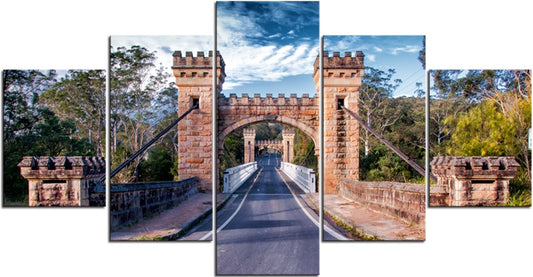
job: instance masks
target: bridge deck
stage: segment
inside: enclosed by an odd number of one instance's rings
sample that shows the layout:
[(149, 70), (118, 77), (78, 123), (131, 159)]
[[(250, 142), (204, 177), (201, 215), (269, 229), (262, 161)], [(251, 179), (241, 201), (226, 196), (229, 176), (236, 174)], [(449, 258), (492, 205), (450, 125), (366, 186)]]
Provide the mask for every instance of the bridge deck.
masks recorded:
[[(147, 240), (170, 239), (174, 239), (183, 228), (186, 227), (185, 224), (198, 217), (205, 211), (212, 206), (212, 193), (197, 193), (176, 207), (165, 211), (160, 214), (148, 219), (139, 222), (133, 225), (111, 233), (109, 238), (112, 240)], [(211, 231), (210, 227), (205, 232)]]
[(309, 208), (299, 205), (302, 192), (287, 184), (287, 178), (276, 169), (276, 158), (270, 157), (258, 161), (262, 168), (259, 173), (237, 190), (231, 202), (226, 205), (221, 211), (217, 212), (217, 274), (298, 274), (315, 275), (319, 273), (319, 227), (309, 217), (304, 210)]
[[(366, 207), (356, 203), (337, 194), (324, 194), (324, 202), (325, 218), (333, 224), (343, 224), (348, 226), (356, 231), (361, 235), (366, 236), (366, 239), (373, 238), (380, 240), (425, 240), (425, 229), (415, 225), (409, 225), (398, 219), (372, 210)], [(318, 204), (318, 195), (314, 195), (312, 201)], [(332, 221), (331, 216), (336, 216), (337, 222)], [(324, 240), (330, 240), (325, 235)], [(357, 236), (353, 239), (360, 239)]]

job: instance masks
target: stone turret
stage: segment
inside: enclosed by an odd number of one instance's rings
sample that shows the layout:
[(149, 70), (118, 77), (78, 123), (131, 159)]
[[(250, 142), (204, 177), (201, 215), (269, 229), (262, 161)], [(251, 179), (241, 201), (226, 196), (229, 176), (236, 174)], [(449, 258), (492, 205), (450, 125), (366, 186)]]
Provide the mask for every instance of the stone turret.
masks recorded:
[[(105, 174), (105, 161), (103, 157), (66, 156), (56, 157), (43, 156), (39, 157), (25, 156), (18, 165), (21, 171), (21, 175), (28, 180), (29, 200), (29, 206), (105, 206), (105, 189), (97, 180)], [(94, 192), (101, 195), (90, 195)], [(96, 190), (95, 186), (102, 186)]]
[[(324, 161), (324, 181), (325, 193), (334, 193), (336, 190), (336, 185), (342, 177), (354, 180), (359, 180), (359, 123), (354, 119), (341, 108), (345, 107), (358, 115), (359, 107), (359, 90), (364, 72), (364, 54), (358, 50), (353, 57), (351, 52), (345, 52), (342, 58), (339, 52), (334, 52), (332, 57), (328, 56), (328, 52), (323, 52), (323, 90), (324, 112)], [(316, 58), (314, 71), (315, 84), (319, 79), (319, 57)]]
[(283, 150), (283, 161), (286, 162), (290, 163), (293, 161), (294, 157), (294, 144), (295, 130), (293, 129), (284, 129), (282, 130)]
[(430, 185), (430, 206), (471, 206), (503, 204), (507, 201), (509, 194), (509, 181), (516, 176), (519, 165), (513, 157), (471, 157), (449, 156), (436, 156), (431, 163), (432, 172), (438, 179), (437, 185)]
[[(212, 118), (214, 93), (213, 92), (213, 52), (209, 50), (209, 55), (206, 57), (203, 52), (198, 52), (195, 58), (191, 52), (186, 52), (184, 57), (181, 51), (176, 51), (173, 55), (173, 64), (172, 68), (178, 90), (178, 109), (181, 114), (188, 110), (193, 106), (198, 104), (198, 110), (192, 112), (178, 124), (178, 131), (179, 133), (178, 144), (179, 151), (178, 156), (179, 161), (178, 172), (180, 180), (195, 177), (199, 177), (199, 191), (210, 191), (212, 187)], [(221, 88), (225, 78), (224, 69), (224, 62), (217, 52), (217, 87)]]
[(249, 163), (255, 161), (255, 142), (256, 130), (254, 129), (243, 129), (244, 145), (244, 163)]

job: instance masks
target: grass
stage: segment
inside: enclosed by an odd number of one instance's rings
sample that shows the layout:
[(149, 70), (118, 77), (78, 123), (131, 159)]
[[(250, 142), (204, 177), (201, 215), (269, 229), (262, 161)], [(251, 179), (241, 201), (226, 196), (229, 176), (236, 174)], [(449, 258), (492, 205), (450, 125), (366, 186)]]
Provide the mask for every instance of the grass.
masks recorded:
[(361, 240), (370, 241), (375, 241), (380, 240), (375, 236), (370, 236), (358, 231), (357, 229), (352, 227), (348, 225), (338, 218), (330, 214), (327, 215), (334, 221), (336, 225), (344, 229), (347, 233), (353, 237)]
[(132, 238), (132, 240), (137, 241), (163, 241), (163, 238), (160, 236), (156, 236), (143, 235), (136, 237)]
[(508, 200), (503, 206), (510, 207), (527, 207), (531, 206), (531, 202), (532, 196), (530, 191), (524, 190), (526, 191), (516, 192), (511, 194)]

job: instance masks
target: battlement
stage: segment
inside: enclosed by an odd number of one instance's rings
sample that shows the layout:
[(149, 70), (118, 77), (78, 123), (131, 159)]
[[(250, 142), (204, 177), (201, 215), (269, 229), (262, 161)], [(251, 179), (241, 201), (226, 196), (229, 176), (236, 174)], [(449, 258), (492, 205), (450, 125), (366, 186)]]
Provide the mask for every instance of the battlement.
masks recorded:
[(283, 143), (283, 141), (281, 140), (258, 140), (255, 142), (256, 146), (275, 146), (282, 145)]
[[(176, 78), (176, 84), (179, 86), (192, 86), (196, 85), (205, 86), (210, 86), (213, 75), (212, 71), (213, 51), (209, 51), (207, 58), (202, 51), (197, 52), (196, 58), (191, 51), (185, 52), (185, 56), (182, 55), (182, 51), (175, 51), (173, 54), (173, 65), (172, 67), (173, 73)], [(219, 52), (217, 50), (217, 70), (219, 91), (220, 90), (225, 78), (225, 64)]]
[[(354, 56), (352, 56), (352, 52), (345, 52), (341, 58), (340, 52), (334, 52), (330, 58), (328, 51), (323, 51), (323, 65), (324, 69), (364, 69), (364, 55), (362, 51), (356, 51)], [(319, 66), (319, 56), (315, 59), (314, 66), (315, 70), (318, 70)]]
[(430, 164), (432, 168), (432, 173), (439, 176), (451, 175), (458, 176), (463, 176), (466, 178), (471, 178), (474, 176), (496, 176), (500, 178), (508, 176), (512, 176), (511, 178), (515, 177), (519, 165), (513, 157), (498, 157), (494, 156), (488, 157), (471, 157), (449, 156), (436, 156)]
[(318, 100), (314, 97), (310, 97), (309, 94), (303, 94), (302, 97), (297, 97), (297, 94), (292, 94), (288, 97), (281, 93), (276, 97), (269, 93), (265, 97), (261, 97), (261, 95), (256, 93), (251, 98), (248, 94), (244, 93), (239, 97), (235, 94), (230, 94), (229, 98), (221, 94), (218, 100), (220, 106), (229, 105), (252, 105), (256, 106), (267, 105), (281, 106), (286, 105), (295, 106), (293, 105), (304, 106), (313, 106), (318, 105)]
[[(194, 56), (192, 51), (186, 51), (184, 56), (182, 55), (182, 51), (175, 51), (173, 54), (173, 67), (188, 68), (212, 68), (213, 51), (209, 51), (207, 57), (205, 56), (203, 51), (198, 51), (196, 57)], [(216, 61), (220, 61), (224, 64), (222, 59), (218, 60)], [(217, 56), (220, 57), (220, 55), (217, 51)], [(222, 65), (218, 62), (218, 66)]]
[(101, 177), (105, 174), (105, 161), (103, 157), (66, 156), (56, 157), (43, 156), (39, 157), (25, 156), (19, 164), (21, 175), (28, 180), (28, 206), (105, 206), (105, 187), (97, 179)]
[(21, 168), (21, 174), (26, 178), (33, 177), (42, 178), (38, 176), (49, 176), (53, 175), (58, 176), (77, 176), (100, 175), (105, 173), (105, 161), (103, 157), (67, 156), (54, 157), (44, 156), (37, 157), (29, 156), (25, 156), (21, 162), (17, 165)]
[(294, 136), (296, 132), (294, 129), (284, 129), (283, 128), (282, 133), (285, 137), (285, 135), (291, 136), (292, 135)]
[(243, 136), (248, 137), (255, 137), (256, 133), (255, 129), (243, 129)]
[(431, 206), (467, 206), (500, 205), (506, 202), (509, 196), (509, 186), (510, 180), (516, 176), (519, 165), (516, 161), (514, 157), (472, 157), (450, 156), (436, 156), (431, 163), (432, 172), (437, 178), (437, 184), (430, 186), (430, 200)]

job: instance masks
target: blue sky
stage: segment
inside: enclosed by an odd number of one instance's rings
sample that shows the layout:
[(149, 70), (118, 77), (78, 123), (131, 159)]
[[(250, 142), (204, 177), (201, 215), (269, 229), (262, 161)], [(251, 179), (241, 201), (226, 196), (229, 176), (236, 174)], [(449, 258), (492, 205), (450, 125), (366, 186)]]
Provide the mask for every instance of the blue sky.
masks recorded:
[(316, 91), (312, 76), (313, 72), (313, 64), (319, 52), (319, 3), (315, 2), (217, 2), (217, 49), (221, 54), (226, 64), (226, 73), (227, 77), (223, 86), (223, 93), (227, 95), (231, 93), (246, 93), (250, 94), (257, 93), (289, 94), (291, 93), (315, 95)]
[(417, 89), (416, 82), (423, 83), (421, 88), (425, 90), (425, 71), (418, 60), (419, 52), (423, 47), (423, 40), (424, 36), (324, 36), (324, 50), (329, 52), (330, 57), (334, 51), (341, 52), (341, 56), (347, 51), (352, 52), (352, 57), (355, 51), (362, 51), (366, 57), (364, 59), (365, 65), (385, 71), (389, 69), (395, 69), (396, 73), (392, 79), (400, 79), (404, 82), (395, 90), (393, 97), (404, 96), (414, 96), (414, 91)]
[(172, 54), (176, 51), (181, 50), (184, 56), (186, 51), (192, 51), (194, 56), (196, 56), (198, 51), (203, 51), (207, 57), (209, 51), (213, 49), (213, 41), (212, 36), (175, 36), (111, 36), (110, 40), (110, 44), (113, 48), (113, 51), (122, 46), (129, 48), (134, 45), (138, 45), (147, 48), (150, 52), (154, 52), (157, 59), (156, 63), (157, 65), (161, 64), (163, 67), (167, 68), (170, 75), (169, 82), (175, 82), (175, 79), (172, 75), (172, 70), (171, 68), (173, 60)]

